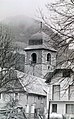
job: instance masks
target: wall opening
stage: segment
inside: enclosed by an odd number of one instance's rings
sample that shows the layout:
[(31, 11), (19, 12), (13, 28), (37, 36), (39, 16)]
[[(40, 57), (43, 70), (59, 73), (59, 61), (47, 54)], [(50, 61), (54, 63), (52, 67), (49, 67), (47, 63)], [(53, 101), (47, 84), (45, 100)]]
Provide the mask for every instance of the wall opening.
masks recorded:
[(34, 53), (31, 55), (32, 61), (31, 63), (36, 63), (37, 61), (37, 57), (36, 53)]
[(50, 65), (51, 63), (51, 54), (49, 52), (47, 55), (47, 60), (49, 63)]
[(56, 112), (57, 114), (57, 104), (52, 104), (52, 112)]

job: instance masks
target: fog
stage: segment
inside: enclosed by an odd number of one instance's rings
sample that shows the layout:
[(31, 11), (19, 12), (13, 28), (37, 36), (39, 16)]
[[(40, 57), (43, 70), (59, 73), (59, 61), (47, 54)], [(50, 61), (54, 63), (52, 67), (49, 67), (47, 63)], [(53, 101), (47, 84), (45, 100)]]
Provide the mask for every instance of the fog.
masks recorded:
[[(38, 13), (37, 12), (38, 8), (40, 8), (45, 11), (46, 9), (45, 8), (45, 4), (49, 2), (50, 4), (51, 0), (4, 0), (0, 0), (0, 20), (6, 19), (6, 18), (18, 15), (26, 15), (32, 17), (36, 17)], [(53, 1), (55, 0), (52, 0)]]

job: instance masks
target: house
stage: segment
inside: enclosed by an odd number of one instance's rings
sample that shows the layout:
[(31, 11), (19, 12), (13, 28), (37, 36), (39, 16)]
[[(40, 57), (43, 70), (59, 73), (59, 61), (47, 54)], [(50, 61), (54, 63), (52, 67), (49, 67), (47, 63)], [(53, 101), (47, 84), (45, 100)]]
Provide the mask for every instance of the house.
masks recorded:
[(50, 115), (52, 112), (56, 112), (56, 113), (65, 115), (65, 116), (70, 118), (74, 118), (74, 71), (69, 67), (65, 68), (67, 67), (61, 67), (63, 68), (58, 68), (56, 69), (52, 72), (46, 73), (48, 74), (44, 77), (48, 80), (45, 81), (49, 84), (49, 101), (50, 111)]
[(27, 100), (25, 100), (25, 103), (25, 104), (24, 103), (24, 102), (23, 102), (24, 100), (23, 100), (21, 100), (22, 103), (19, 103), (23, 106), (23, 104), (25, 105), (28, 104), (30, 105), (28, 106), (33, 106), (31, 105), (35, 104), (35, 108), (40, 108), (42, 104), (44, 108), (45, 106), (46, 108), (46, 104), (47, 92), (48, 86), (45, 82), (45, 79), (40, 78), (35, 76), (29, 75), (28, 74), (17, 71), (17, 76), (20, 80), (21, 85), (22, 83), (23, 88), (25, 88), (25, 90), (27, 94), (26, 93)]
[[(19, 107), (23, 107), (25, 109), (25, 113), (27, 113), (27, 116), (30, 116), (28, 115), (32, 113), (33, 114), (37, 113), (36, 114), (40, 112), (40, 114), (44, 115), (44, 111), (47, 107), (47, 92), (48, 86), (45, 82), (45, 79), (40, 78), (35, 76), (29, 75), (27, 74), (16, 70), (15, 73), (16, 75), (17, 73), (16, 80), (13, 79), (13, 80), (9, 82), (1, 88), (0, 89), (0, 110), (3, 110), (6, 104), (13, 98), (15, 100), (17, 100), (17, 106)], [(12, 72), (14, 71), (12, 68)]]

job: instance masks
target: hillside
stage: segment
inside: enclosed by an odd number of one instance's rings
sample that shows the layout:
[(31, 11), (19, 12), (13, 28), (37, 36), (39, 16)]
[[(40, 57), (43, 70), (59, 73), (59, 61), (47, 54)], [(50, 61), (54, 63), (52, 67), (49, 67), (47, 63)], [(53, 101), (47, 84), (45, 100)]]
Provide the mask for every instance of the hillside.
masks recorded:
[[(12, 17), (7, 19), (3, 21), (3, 24), (7, 25), (11, 30), (12, 31), (15, 38), (15, 40), (14, 38), (15, 43), (19, 44), (20, 42), (25, 42), (23, 43), (28, 44), (28, 41), (32, 35), (40, 30), (40, 21), (38, 21), (32, 18), (24, 16), (14, 16), (16, 17)], [(48, 34), (50, 34), (54, 32), (52, 30), (48, 28), (43, 24), (42, 28), (44, 29), (42, 30)], [(17, 43), (18, 41), (19, 43)]]

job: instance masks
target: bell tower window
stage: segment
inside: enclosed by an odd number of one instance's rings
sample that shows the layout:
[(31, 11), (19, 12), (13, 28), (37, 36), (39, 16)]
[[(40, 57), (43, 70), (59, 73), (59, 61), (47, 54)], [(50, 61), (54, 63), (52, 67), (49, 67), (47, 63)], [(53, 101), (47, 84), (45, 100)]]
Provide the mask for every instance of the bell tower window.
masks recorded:
[(36, 53), (34, 53), (31, 55), (32, 61), (32, 63), (36, 63), (37, 61), (37, 57)]
[(36, 40), (37, 39), (33, 40), (29, 40), (29, 45), (42, 45), (43, 42), (42, 39)]
[(51, 54), (49, 52), (47, 55), (47, 60), (49, 63), (50, 65), (51, 63)]

